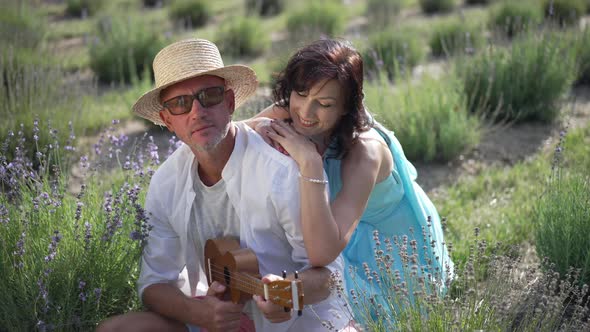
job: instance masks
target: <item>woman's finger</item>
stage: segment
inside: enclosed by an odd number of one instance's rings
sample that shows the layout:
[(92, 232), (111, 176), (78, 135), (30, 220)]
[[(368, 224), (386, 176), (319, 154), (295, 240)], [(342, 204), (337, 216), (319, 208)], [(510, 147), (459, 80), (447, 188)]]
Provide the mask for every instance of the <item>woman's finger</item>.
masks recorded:
[(286, 136), (293, 135), (296, 133), (292, 127), (286, 124), (279, 121), (271, 121), (271, 127), (278, 133), (283, 136)]

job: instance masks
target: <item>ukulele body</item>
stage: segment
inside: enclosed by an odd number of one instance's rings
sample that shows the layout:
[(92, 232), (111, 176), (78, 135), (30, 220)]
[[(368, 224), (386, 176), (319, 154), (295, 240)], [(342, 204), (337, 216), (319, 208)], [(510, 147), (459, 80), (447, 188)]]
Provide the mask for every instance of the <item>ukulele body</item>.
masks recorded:
[(252, 250), (240, 247), (239, 241), (235, 238), (226, 237), (228, 238), (211, 239), (206, 242), (204, 253), (206, 258), (205, 267), (209, 286), (213, 281), (217, 281), (227, 287), (230, 299), (235, 303), (244, 303), (252, 298), (251, 293), (241, 291), (236, 283), (241, 283), (240, 278), (244, 278), (244, 274), (251, 276), (253, 278), (260, 279), (259, 268), (257, 258)]

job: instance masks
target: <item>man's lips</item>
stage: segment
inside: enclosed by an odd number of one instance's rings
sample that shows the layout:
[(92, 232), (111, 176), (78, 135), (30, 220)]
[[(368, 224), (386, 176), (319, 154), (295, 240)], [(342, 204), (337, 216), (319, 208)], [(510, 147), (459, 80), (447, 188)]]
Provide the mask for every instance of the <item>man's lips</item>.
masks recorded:
[(192, 131), (193, 134), (207, 129), (213, 127), (212, 125), (205, 125), (207, 126), (203, 126), (199, 127)]

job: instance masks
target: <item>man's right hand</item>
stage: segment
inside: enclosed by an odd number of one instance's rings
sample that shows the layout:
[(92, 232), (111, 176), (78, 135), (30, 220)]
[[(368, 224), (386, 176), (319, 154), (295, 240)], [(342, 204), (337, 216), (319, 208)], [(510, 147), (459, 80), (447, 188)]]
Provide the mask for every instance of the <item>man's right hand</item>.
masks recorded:
[(207, 330), (212, 332), (221, 331), (238, 331), (240, 326), (240, 322), (242, 314), (243, 304), (235, 304), (230, 301), (223, 301), (223, 296), (227, 287), (217, 282), (213, 282), (209, 288), (206, 296), (197, 300), (204, 302), (202, 307), (208, 308), (206, 320), (207, 322), (204, 326)]

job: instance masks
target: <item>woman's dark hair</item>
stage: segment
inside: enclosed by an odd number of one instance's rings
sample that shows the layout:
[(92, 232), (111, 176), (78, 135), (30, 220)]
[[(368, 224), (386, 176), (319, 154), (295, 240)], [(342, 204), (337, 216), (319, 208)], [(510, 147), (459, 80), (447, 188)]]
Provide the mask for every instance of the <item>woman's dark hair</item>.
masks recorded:
[(361, 55), (349, 42), (331, 39), (321, 39), (310, 44), (297, 51), (290, 59), (285, 69), (277, 75), (273, 92), (276, 105), (288, 108), (292, 91), (308, 91), (317, 83), (325, 79), (336, 79), (341, 85), (345, 97), (344, 108), (344, 114), (332, 133), (329, 144), (336, 144), (337, 158), (343, 158), (349, 150), (354, 141), (360, 133), (371, 128), (373, 123), (372, 118), (365, 109), (363, 102), (364, 95), (363, 90), (363, 63)]

